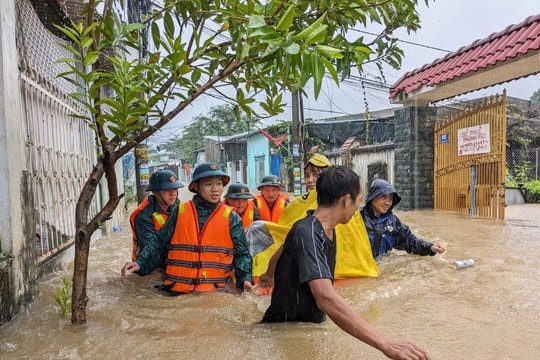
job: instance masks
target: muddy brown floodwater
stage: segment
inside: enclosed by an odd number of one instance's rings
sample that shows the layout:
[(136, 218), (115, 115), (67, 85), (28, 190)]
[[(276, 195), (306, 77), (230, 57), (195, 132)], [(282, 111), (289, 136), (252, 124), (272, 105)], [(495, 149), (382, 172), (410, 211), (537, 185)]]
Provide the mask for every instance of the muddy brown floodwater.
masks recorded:
[[(446, 244), (447, 253), (433, 257), (419, 257), (396, 252), (380, 261), (380, 277), (372, 279), (352, 279), (336, 284), (338, 291), (372, 324), (383, 333), (394, 338), (414, 341), (428, 349), (433, 359), (540, 359), (540, 205), (510, 205), (506, 210), (507, 219), (503, 221), (472, 219), (458, 215), (427, 210), (397, 213), (419, 236)], [(258, 324), (271, 299), (267, 296), (210, 293), (171, 297), (161, 295), (154, 288), (160, 279), (152, 276), (142, 278), (134, 275), (122, 280), (119, 275), (121, 266), (129, 257), (131, 244), (128, 228), (124, 226), (122, 231), (94, 242), (91, 249), (88, 289), (87, 325), (72, 326), (69, 317), (61, 317), (52, 298), (55, 288), (60, 286), (63, 277), (72, 278), (70, 269), (40, 283), (40, 297), (22, 314), (13, 321), (0, 329), (0, 359), (298, 359), (385, 359), (382, 354), (343, 332), (330, 319), (322, 324)], [(453, 266), (453, 261), (468, 258), (475, 259), (475, 266), (457, 270)]]

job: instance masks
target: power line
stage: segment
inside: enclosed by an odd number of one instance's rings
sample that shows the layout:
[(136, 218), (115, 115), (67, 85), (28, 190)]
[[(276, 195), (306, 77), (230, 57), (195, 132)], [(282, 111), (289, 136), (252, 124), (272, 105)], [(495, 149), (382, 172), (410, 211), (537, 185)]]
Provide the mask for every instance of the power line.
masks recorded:
[[(449, 53), (453, 52), (452, 51), (432, 46), (408, 41), (404, 40), (398, 38), (397, 41), (400, 42), (425, 48), (438, 51)], [(355, 29), (354, 28), (350, 30), (353, 31), (370, 35), (377, 37), (381, 34), (372, 33), (367, 31)]]

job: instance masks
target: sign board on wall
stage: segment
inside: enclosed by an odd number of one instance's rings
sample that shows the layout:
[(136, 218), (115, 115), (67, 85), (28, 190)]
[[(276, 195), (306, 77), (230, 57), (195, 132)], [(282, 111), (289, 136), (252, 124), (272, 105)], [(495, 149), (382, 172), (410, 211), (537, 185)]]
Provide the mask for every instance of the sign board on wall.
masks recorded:
[(440, 135), (440, 143), (445, 144), (449, 143), (449, 135), (448, 133), (444, 133)]
[(457, 136), (458, 134), (458, 155), (466, 155), (487, 153), (491, 153), (490, 144), (490, 124), (483, 124), (475, 126), (466, 128), (458, 129)]

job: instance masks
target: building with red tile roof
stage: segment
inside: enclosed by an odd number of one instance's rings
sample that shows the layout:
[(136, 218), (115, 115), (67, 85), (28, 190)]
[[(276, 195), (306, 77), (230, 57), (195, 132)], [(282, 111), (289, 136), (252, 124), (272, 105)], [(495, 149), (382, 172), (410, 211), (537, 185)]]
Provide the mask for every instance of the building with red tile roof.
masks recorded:
[(461, 48), (454, 52), (412, 71), (408, 72), (391, 87), (389, 96), (392, 103), (421, 106), (480, 89), (528, 76), (540, 72), (540, 14), (528, 17), (522, 22), (514, 25), (510, 25), (500, 32), (493, 33), (484, 39), (479, 39), (467, 46)]

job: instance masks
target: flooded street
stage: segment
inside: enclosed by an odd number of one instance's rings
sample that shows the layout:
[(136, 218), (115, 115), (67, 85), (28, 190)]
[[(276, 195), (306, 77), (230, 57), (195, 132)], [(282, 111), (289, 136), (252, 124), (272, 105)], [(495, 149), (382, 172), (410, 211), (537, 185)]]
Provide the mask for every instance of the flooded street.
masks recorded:
[[(540, 204), (507, 206), (505, 221), (471, 219), (458, 215), (427, 210), (396, 213), (419, 237), (446, 244), (447, 253), (433, 257), (419, 257), (396, 252), (380, 261), (380, 277), (372, 279), (349, 279), (335, 284), (338, 291), (371, 323), (383, 333), (394, 338), (414, 341), (425, 347), (435, 359), (538, 359), (540, 352), (540, 329), (538, 322), (540, 311)], [(382, 354), (343, 332), (330, 319), (322, 324), (257, 324), (270, 302), (270, 297), (251, 294), (238, 295), (210, 293), (171, 297), (160, 295), (152, 285), (160, 283), (157, 276), (120, 278), (120, 269), (130, 255), (131, 243), (128, 226), (123, 226), (122, 231), (94, 242), (91, 250), (88, 289), (89, 300), (86, 326), (72, 326), (69, 317), (61, 317), (52, 298), (55, 288), (60, 286), (63, 277), (71, 278), (71, 269), (41, 283), (39, 298), (28, 310), (0, 330), (0, 359), (166, 359), (385, 359)], [(475, 266), (458, 270), (453, 265), (454, 260), (475, 259)]]

